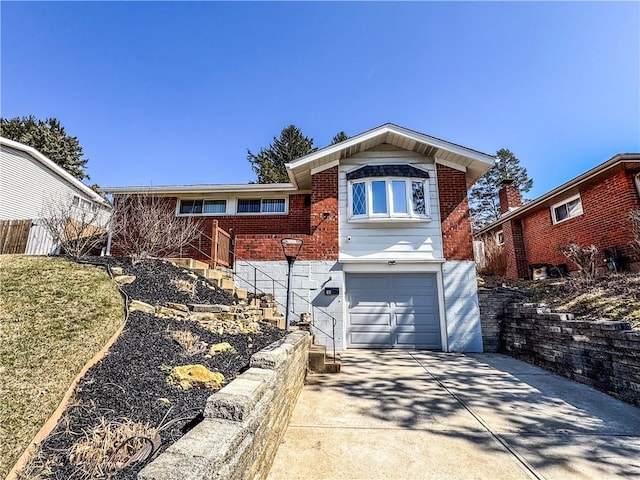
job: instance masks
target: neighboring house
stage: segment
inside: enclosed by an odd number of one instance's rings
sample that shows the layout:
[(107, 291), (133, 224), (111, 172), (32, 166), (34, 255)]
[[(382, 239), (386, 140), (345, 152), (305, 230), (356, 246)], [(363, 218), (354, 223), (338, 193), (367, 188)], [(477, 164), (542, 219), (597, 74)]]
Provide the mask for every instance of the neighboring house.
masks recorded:
[(3, 236), (6, 240), (10, 221), (15, 226), (22, 224), (26, 225), (25, 236), (26, 246), (21, 253), (43, 255), (54, 253), (59, 248), (41, 223), (41, 217), (53, 205), (71, 204), (74, 210), (80, 211), (84, 209), (99, 210), (105, 215), (110, 215), (111, 205), (98, 194), (32, 147), (4, 138), (0, 136), (0, 220), (3, 224)]
[(544, 266), (551, 270), (554, 265), (570, 271), (577, 269), (561, 252), (561, 247), (574, 243), (584, 246), (595, 245), (599, 251), (597, 265), (601, 271), (607, 268), (605, 259), (615, 259), (615, 263), (609, 260), (609, 268), (635, 270), (640, 266), (630, 244), (634, 235), (627, 217), (630, 210), (640, 208), (640, 154), (618, 154), (618, 155), (532, 201), (522, 205), (519, 189), (509, 181), (502, 184), (499, 195), (501, 218), (474, 233), (474, 239), (481, 241), (491, 238), (502, 244), (506, 258), (506, 276), (510, 278), (532, 278), (532, 267)]
[(215, 222), (233, 236), (234, 275), (243, 288), (274, 294), (281, 305), (286, 303), (287, 264), (284, 260), (281, 239), (291, 237), (303, 240), (304, 244), (293, 270), (291, 282), (294, 292), (291, 311), (297, 315), (307, 312), (312, 313), (318, 341), (328, 343), (333, 335), (338, 348), (419, 348), (449, 351), (482, 351), (482, 346), (467, 189), (494, 164), (494, 157), (391, 124), (386, 124), (300, 158), (287, 166), (291, 183), (275, 184), (218, 185), (107, 188), (115, 197), (139, 194), (149, 194), (164, 198), (173, 205), (177, 216), (197, 216), (202, 222), (204, 234), (195, 247), (182, 254), (206, 261), (211, 247), (210, 233)]

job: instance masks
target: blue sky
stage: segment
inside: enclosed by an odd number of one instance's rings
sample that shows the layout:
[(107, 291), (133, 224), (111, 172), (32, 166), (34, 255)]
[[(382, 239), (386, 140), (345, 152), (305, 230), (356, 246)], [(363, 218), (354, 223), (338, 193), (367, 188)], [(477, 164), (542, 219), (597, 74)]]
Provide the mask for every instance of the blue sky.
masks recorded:
[(245, 183), (256, 178), (245, 155), (248, 148), (255, 152), (269, 143), (286, 125), (294, 123), (319, 146), (325, 146), (340, 129), (352, 136), (388, 121), (493, 155), (500, 147), (512, 149), (535, 182), (528, 198), (533, 198), (620, 152), (640, 152), (640, 2), (515, 2), (331, 3), (239, 2), (1, 2), (1, 114), (6, 118), (33, 114), (39, 118), (56, 117), (83, 146), (92, 183), (109, 186), (215, 183)]

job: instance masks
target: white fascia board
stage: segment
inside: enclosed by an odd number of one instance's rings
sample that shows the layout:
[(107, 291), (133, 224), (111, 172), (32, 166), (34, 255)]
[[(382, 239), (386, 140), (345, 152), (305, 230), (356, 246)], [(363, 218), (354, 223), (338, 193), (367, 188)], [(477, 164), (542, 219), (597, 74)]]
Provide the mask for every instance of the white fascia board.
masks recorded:
[(223, 193), (249, 193), (254, 192), (258, 193), (267, 192), (295, 192), (299, 189), (290, 183), (278, 183), (276, 184), (239, 184), (217, 185), (189, 185), (167, 186), (156, 186), (108, 187), (102, 188), (101, 191), (115, 195), (140, 194), (190, 194)]
[(101, 196), (61, 167), (34, 148), (24, 144), (0, 136), (0, 144), (26, 153), (50, 171), (95, 201), (110, 209), (113, 206)]
[(435, 160), (436, 163), (462, 172), (466, 172), (467, 168), (466, 167), (451, 161), (444, 160), (436, 157)]
[(291, 169), (295, 169), (314, 161), (373, 138), (380, 135), (388, 133), (395, 133), (425, 144), (466, 157), (474, 161), (480, 162), (490, 166), (495, 165), (495, 158), (489, 155), (457, 145), (452, 143), (392, 124), (385, 124), (381, 126), (360, 134), (340, 143), (326, 147), (287, 164), (287, 168)]

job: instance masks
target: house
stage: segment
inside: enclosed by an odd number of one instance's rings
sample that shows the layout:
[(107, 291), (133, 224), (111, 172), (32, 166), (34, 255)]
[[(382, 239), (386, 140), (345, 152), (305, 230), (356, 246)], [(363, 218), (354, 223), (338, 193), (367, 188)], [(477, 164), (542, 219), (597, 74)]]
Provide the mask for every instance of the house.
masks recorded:
[[(52, 205), (70, 204), (72, 210), (79, 212), (86, 210), (97, 211), (109, 216), (112, 206), (98, 194), (32, 147), (4, 138), (0, 136), (0, 222), (2, 226), (2, 238), (0, 242), (1, 253), (21, 253), (43, 255), (54, 253), (59, 248), (42, 224), (41, 217)], [(4, 247), (10, 243), (15, 247), (9, 252)]]
[(606, 258), (610, 269), (639, 270), (640, 265), (630, 244), (634, 235), (627, 217), (630, 210), (640, 208), (640, 153), (617, 154), (610, 159), (534, 200), (523, 205), (519, 189), (511, 182), (504, 182), (499, 193), (501, 215), (499, 219), (474, 233), (474, 239), (482, 241), (492, 238), (502, 245), (506, 261), (506, 276), (510, 278), (531, 278), (533, 267), (547, 267), (549, 275), (555, 265), (560, 271), (576, 269), (561, 252), (561, 247), (574, 243), (584, 246), (595, 245), (599, 251), (597, 265), (601, 271), (607, 268)]
[(140, 194), (162, 197), (173, 206), (176, 216), (197, 216), (202, 220), (203, 236), (192, 249), (183, 251), (183, 255), (208, 260), (203, 253), (211, 250), (211, 230), (214, 224), (230, 233), (233, 239), (234, 271), (236, 281), (247, 290), (274, 294), (281, 306), (286, 304), (287, 265), (281, 243), (282, 238), (294, 238), (304, 241), (291, 275), (292, 294), (290, 312), (296, 315), (311, 313), (317, 340), (326, 344), (335, 340), (338, 349), (395, 347), (478, 352), (482, 347), (467, 189), (494, 164), (494, 158), (483, 153), (391, 124), (386, 124), (295, 160), (287, 166), (290, 182), (279, 184), (213, 185), (108, 188), (104, 190), (118, 197)]

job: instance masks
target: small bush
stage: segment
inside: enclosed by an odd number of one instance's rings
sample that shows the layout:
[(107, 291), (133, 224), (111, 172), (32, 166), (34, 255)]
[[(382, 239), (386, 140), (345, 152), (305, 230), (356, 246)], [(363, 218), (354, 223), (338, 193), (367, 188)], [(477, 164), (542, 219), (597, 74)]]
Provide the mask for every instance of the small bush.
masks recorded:
[(479, 273), (483, 275), (504, 276), (506, 272), (506, 256), (503, 245), (498, 244), (497, 240), (492, 234), (483, 239), (484, 245), (484, 265), (479, 269)]
[(581, 276), (587, 279), (592, 279), (596, 273), (596, 258), (598, 251), (597, 247), (594, 244), (587, 247), (574, 243), (570, 243), (570, 244), (560, 247), (560, 250), (565, 257), (577, 266)]

